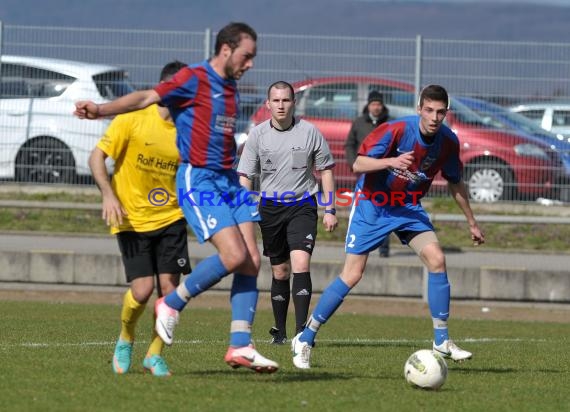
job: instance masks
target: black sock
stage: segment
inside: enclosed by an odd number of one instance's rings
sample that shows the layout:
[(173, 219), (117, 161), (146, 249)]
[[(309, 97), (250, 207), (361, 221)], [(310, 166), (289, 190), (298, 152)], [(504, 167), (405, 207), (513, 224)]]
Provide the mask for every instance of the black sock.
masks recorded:
[(293, 301), (295, 309), (296, 323), (296, 335), (303, 330), (303, 326), (307, 320), (312, 294), (312, 285), (310, 273), (311, 272), (293, 273), (292, 291)]
[(287, 314), (290, 298), (290, 283), (289, 279), (285, 280), (278, 280), (273, 277), (271, 288), (271, 300), (275, 322), (275, 326), (279, 331), (282, 336), (286, 336), (286, 324)]

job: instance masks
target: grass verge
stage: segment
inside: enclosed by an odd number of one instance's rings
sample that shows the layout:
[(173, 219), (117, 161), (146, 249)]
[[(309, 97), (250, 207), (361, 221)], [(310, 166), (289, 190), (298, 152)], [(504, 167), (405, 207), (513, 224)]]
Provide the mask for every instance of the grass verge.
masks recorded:
[[(28, 208), (6, 208), (0, 208), (0, 231), (26, 231), (97, 234), (103, 235), (110, 232), (102, 220), (100, 211), (90, 210)], [(506, 223), (484, 223), (482, 226), (487, 238), (486, 249), (521, 251), (547, 251), (559, 253), (570, 252), (568, 241), (570, 237), (570, 225)], [(102, 200), (96, 192), (80, 193), (61, 191), (47, 191), (37, 193), (15, 192), (0, 192), (0, 200), (23, 200), (30, 201), (90, 203), (98, 204)], [(470, 237), (466, 223), (437, 221), (435, 226), (442, 245), (447, 248), (464, 248), (471, 247)], [(553, 209), (538, 208), (534, 205), (523, 204), (509, 205), (472, 204), (475, 214), (510, 214), (526, 216), (540, 214), (545, 215), (553, 213)], [(427, 212), (436, 214), (461, 213), (451, 198), (432, 198), (424, 202)], [(344, 212), (339, 218), (339, 227), (334, 233), (328, 233), (319, 225), (319, 240), (334, 242), (344, 242), (348, 222)], [(393, 241), (398, 242), (394, 234)], [(194, 237), (190, 230), (189, 235)]]
[[(2, 208), (0, 212), (0, 231), (22, 231), (53, 232), (83, 234), (97, 234), (101, 235), (109, 233), (108, 229), (102, 220), (100, 211), (66, 209)], [(487, 240), (486, 245), (487, 249), (508, 250), (548, 251), (562, 253), (569, 252), (570, 225), (530, 224), (511, 224), (487, 223), (482, 225)], [(437, 222), (435, 228), (443, 246), (447, 248), (464, 248), (471, 247), (470, 236), (466, 223), (450, 222)], [(344, 242), (348, 222), (346, 217), (339, 216), (339, 227), (334, 233), (325, 232), (320, 224), (318, 238), (323, 241), (338, 242)], [(397, 238), (393, 235), (394, 242), (398, 242)], [(192, 231), (188, 234), (193, 237)]]

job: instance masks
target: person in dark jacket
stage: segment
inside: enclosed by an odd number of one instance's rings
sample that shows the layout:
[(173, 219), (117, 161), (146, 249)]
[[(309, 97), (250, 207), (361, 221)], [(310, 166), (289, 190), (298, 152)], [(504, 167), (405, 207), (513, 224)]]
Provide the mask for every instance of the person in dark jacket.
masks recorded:
[[(363, 114), (354, 120), (345, 143), (345, 151), (347, 162), (351, 169), (356, 157), (359, 148), (363, 140), (378, 126), (388, 120), (389, 115), (389, 111), (383, 102), (383, 95), (379, 92), (374, 90), (369, 93), (367, 105), (363, 108)], [(379, 248), (380, 257), (389, 257), (390, 242), (388, 236)]]

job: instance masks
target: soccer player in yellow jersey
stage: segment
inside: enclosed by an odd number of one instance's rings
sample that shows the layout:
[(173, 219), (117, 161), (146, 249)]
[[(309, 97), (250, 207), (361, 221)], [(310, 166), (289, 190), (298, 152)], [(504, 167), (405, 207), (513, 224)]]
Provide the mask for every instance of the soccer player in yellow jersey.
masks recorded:
[[(91, 153), (89, 163), (94, 179), (102, 194), (102, 217), (111, 228), (111, 233), (116, 234), (126, 274), (130, 287), (124, 296), (121, 317), (121, 332), (115, 348), (112, 365), (115, 373), (124, 374), (130, 369), (136, 324), (153, 292), (156, 278), (158, 297), (168, 294), (177, 287), (181, 275), (190, 272), (185, 219), (176, 199), (175, 182), (178, 160), (178, 153), (175, 142), (176, 130), (167, 108), (154, 104), (145, 109), (117, 116)], [(170, 376), (170, 370), (161, 355), (164, 343), (153, 328), (151, 342), (142, 366), (156, 376)], [(161, 72), (160, 82), (168, 80), (186, 64), (176, 61), (166, 65)], [(104, 161), (108, 156), (115, 160), (114, 176), (110, 181)]]

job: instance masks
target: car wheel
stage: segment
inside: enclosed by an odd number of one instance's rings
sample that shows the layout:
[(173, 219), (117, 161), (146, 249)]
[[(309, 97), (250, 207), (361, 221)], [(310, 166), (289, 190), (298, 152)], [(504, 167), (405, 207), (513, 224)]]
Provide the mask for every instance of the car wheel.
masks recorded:
[(513, 180), (511, 170), (504, 164), (472, 164), (466, 168), (466, 179), (470, 196), (473, 201), (478, 202), (493, 203), (500, 200), (513, 199)]
[(15, 176), (17, 181), (23, 182), (46, 183), (73, 183), (75, 179), (75, 161), (73, 155), (68, 147), (60, 141), (52, 138), (42, 137), (33, 140), (27, 143), (20, 150), (16, 158)]

